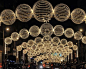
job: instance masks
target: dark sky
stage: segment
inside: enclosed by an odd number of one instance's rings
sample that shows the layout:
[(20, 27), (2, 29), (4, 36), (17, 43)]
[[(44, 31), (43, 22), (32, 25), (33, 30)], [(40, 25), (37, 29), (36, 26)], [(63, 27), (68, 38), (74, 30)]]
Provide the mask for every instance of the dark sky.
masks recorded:
[[(9, 26), (7, 26), (3, 24), (2, 25), (0, 28), (0, 31), (4, 31), (2, 30), (6, 28), (6, 27), (10, 27), (10, 31), (8, 32), (5, 31), (5, 37), (6, 37), (10, 36), (12, 32), (18, 32), (23, 28), (25, 28), (29, 30), (29, 29), (32, 25), (36, 25), (40, 27), (43, 23), (39, 22), (34, 18), (31, 19), (31, 20), (26, 23), (22, 22), (21, 22), (18, 20), (16, 20), (16, 21), (13, 25)], [(20, 4), (27, 4), (31, 6), (32, 8), (34, 4), (34, 3), (38, 1), (39, 0), (0, 0), (0, 12), (4, 10), (5, 9), (10, 9), (14, 11), (15, 12), (16, 7)], [(54, 8), (57, 4), (62, 3), (66, 4), (70, 7), (71, 13), (73, 9), (77, 8), (81, 8), (86, 11), (86, 4), (85, 0), (48, 0), (50, 3), (51, 1), (51, 3), (53, 6)], [(85, 25), (86, 27), (85, 23), (83, 23), (79, 25), (74, 24), (70, 19), (64, 22), (60, 22), (56, 20), (54, 19), (56, 18), (52, 18), (50, 21), (50, 22), (53, 26), (58, 25), (62, 25), (65, 29), (68, 28), (73, 28), (75, 32), (79, 30), (81, 28), (84, 30), (83, 33), (84, 36), (84, 32), (86, 29)], [(28, 41), (28, 39), (35, 39), (33, 37), (29, 36), (29, 38), (25, 40), (20, 39), (20, 40), (16, 42), (16, 45), (18, 45), (25, 41)], [(0, 44), (1, 46), (3, 44), (3, 40), (1, 39), (0, 39)], [(76, 44), (77, 40), (76, 42), (72, 37), (72, 39), (68, 39), (66, 40), (71, 40), (75, 42)], [(2, 33), (0, 33), (0, 38), (1, 38), (2, 38)], [(64, 35), (59, 38), (67, 38), (65, 37), (64, 36)], [(9, 46), (12, 47), (13, 47), (13, 43)], [(39, 36), (41, 36), (40, 34)], [(54, 36), (53, 34), (52, 36)]]

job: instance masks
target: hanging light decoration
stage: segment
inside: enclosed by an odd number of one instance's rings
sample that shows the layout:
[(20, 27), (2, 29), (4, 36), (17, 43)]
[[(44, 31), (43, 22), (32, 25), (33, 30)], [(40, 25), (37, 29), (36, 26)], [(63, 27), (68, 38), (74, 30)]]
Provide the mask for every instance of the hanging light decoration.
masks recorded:
[(31, 49), (34, 50), (38, 47), (35, 47), (38, 45), (33, 45), (32, 44)]
[(58, 37), (53, 37), (52, 42), (55, 44), (59, 44), (60, 42), (60, 38)]
[(1, 21), (6, 25), (11, 25), (16, 21), (16, 17), (14, 12), (13, 11), (9, 9), (6, 9), (2, 11), (1, 14)]
[(25, 42), (22, 43), (22, 48), (27, 48), (27, 43)]
[(43, 37), (43, 43), (51, 43), (52, 38), (49, 36), (47, 35)]
[(26, 54), (27, 53), (27, 49), (24, 49), (23, 52), (23, 54)]
[(85, 11), (84, 10), (80, 8), (77, 8), (73, 10), (71, 14), (71, 19), (75, 24), (79, 24), (83, 23), (83, 22), (85, 18)]
[(74, 50), (70, 49), (67, 51), (71, 54), (73, 51)]
[(23, 39), (27, 39), (29, 37), (29, 33), (27, 29), (21, 29), (19, 33), (20, 37)]
[(82, 39), (82, 43), (86, 44), (86, 37), (85, 35)]
[(41, 28), (40, 26), (41, 35), (45, 36), (46, 35), (52, 35), (53, 33), (53, 26), (49, 23), (45, 23), (43, 24), (42, 24)]
[(76, 40), (81, 40), (83, 36), (81, 32), (80, 31), (76, 31), (78, 32), (75, 32), (74, 37)]
[(64, 35), (68, 38), (72, 38), (74, 34), (74, 30), (71, 28), (67, 28), (64, 33)]
[(73, 46), (73, 50), (77, 51), (76, 50), (79, 48), (77, 47), (79, 46), (75, 45)]
[(71, 41), (70, 40), (67, 44), (70, 48), (73, 47), (73, 42)]
[(7, 44), (11, 44), (12, 43), (12, 39), (10, 37), (6, 37), (5, 40), (6, 45)]
[(31, 7), (27, 4), (19, 4), (21, 5), (17, 5), (19, 6), (17, 7), (15, 12), (16, 14), (17, 19), (18, 19), (22, 22), (28, 22), (32, 17), (32, 11)]
[(64, 29), (62, 25), (56, 25), (54, 28), (54, 34), (57, 36), (62, 36), (64, 32)]
[(33, 12), (35, 19), (39, 21), (39, 22), (43, 22), (51, 20), (51, 19), (53, 15), (53, 8), (50, 2), (49, 2), (45, 0), (40, 0), (36, 2), (33, 7)]
[(68, 19), (70, 16), (70, 8), (65, 4), (62, 3), (57, 5), (56, 6), (54, 9), (54, 15), (55, 19), (61, 22), (63, 22), (67, 20), (68, 20)]
[(19, 34), (17, 32), (13, 32), (11, 35), (11, 39), (14, 41), (18, 41), (19, 39)]
[(17, 51), (21, 51), (22, 50), (22, 46), (20, 45), (18, 46), (17, 47)]
[(32, 26), (29, 30), (31, 36), (36, 37), (40, 34), (40, 30), (38, 26), (34, 25), (35, 26)]
[(29, 41), (28, 39), (28, 44), (29, 46), (33, 46), (34, 45), (34, 41), (30, 39)]
[(61, 44), (65, 46), (66, 44), (67, 46), (67, 40), (65, 39), (61, 39)]
[(61, 44), (57, 46), (61, 49), (65, 48), (64, 47), (64, 46), (65, 45)]
[(35, 43), (38, 44), (44, 41), (42, 39), (41, 37), (36, 37), (35, 39)]

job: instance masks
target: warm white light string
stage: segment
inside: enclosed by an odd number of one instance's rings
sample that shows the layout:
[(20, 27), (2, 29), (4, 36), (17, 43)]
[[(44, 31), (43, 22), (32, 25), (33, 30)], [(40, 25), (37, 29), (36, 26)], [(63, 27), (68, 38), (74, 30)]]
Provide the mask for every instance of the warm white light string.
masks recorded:
[[(5, 38), (5, 42), (6, 44), (11, 44), (12, 43), (12, 39), (13, 41), (18, 41), (19, 40), (19, 38), (26, 39), (29, 37), (30, 34), (32, 37), (37, 37), (40, 34), (44, 36), (44, 35), (50, 35), (51, 36), (54, 33), (54, 35), (55, 35), (59, 37), (59, 36), (62, 36), (64, 33), (65, 37), (67, 37), (67, 38), (72, 38), (73, 36), (73, 35), (75, 40), (81, 40), (83, 44), (83, 43), (86, 44), (86, 36), (83, 36), (82, 32), (78, 31), (74, 33), (74, 30), (72, 28), (67, 28), (67, 29), (65, 29), (65, 31), (64, 31), (64, 27), (62, 25), (57, 25), (53, 28), (53, 26), (50, 24), (49, 23), (45, 23), (41, 25), (41, 27), (40, 28), (38, 26), (34, 25), (30, 27), (30, 29), (28, 30), (24, 28), (24, 29), (21, 29), (19, 33), (16, 32), (13, 32), (10, 37), (7, 37)], [(55, 32), (58, 32), (58, 33)], [(43, 30), (45, 30), (43, 31)], [(22, 33), (24, 33), (22, 34)], [(59, 33), (59, 34), (58, 34)]]
[[(52, 4), (49, 2), (45, 0), (41, 0), (37, 1), (34, 5), (32, 10), (31, 7), (27, 4), (22, 4), (18, 5), (18, 6), (15, 11), (15, 13), (11, 10), (10, 9), (6, 9), (1, 12), (0, 20), (0, 24), (1, 22), (4, 23), (6, 25), (12, 25), (16, 20), (17, 19), (21, 21), (22, 22), (27, 22), (33, 17), (40, 22), (48, 22), (53, 17), (57, 20), (61, 22), (63, 22), (71, 18), (72, 21), (76, 24), (80, 24), (84, 22), (85, 20), (86, 22), (86, 15), (84, 10), (80, 8), (78, 8), (74, 9), (70, 14), (70, 8), (65, 4), (61, 3), (56, 5), (54, 9), (53, 8)], [(41, 11), (38, 11), (38, 7), (39, 9)]]

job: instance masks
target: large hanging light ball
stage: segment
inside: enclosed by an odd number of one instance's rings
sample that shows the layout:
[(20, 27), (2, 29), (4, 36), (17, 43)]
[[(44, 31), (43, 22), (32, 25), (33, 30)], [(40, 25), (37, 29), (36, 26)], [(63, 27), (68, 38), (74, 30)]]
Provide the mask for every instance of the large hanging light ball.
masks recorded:
[(68, 38), (72, 38), (74, 34), (74, 30), (71, 28), (67, 28), (64, 33), (64, 35)]
[(49, 23), (45, 23), (43, 24), (42, 24), (41, 28), (40, 26), (41, 35), (45, 36), (46, 35), (52, 35), (53, 33), (53, 26)]
[(12, 39), (10, 37), (6, 37), (5, 40), (6, 45), (7, 44), (11, 44), (12, 43)]
[(20, 4), (16, 9), (16, 11), (15, 11), (17, 19), (18, 19), (22, 22), (28, 22), (32, 17), (32, 12), (31, 7), (27, 4)]
[(22, 44), (22, 48), (27, 48), (27, 46), (28, 46), (26, 42), (23, 42)]
[(30, 39), (29, 41), (28, 39), (28, 44), (29, 46), (33, 46), (34, 45), (34, 41)]
[(73, 42), (71, 41), (70, 40), (67, 44), (70, 48), (73, 47)]
[(71, 20), (76, 24), (80, 24), (84, 21), (85, 17), (85, 11), (83, 9), (77, 8), (73, 10), (71, 14)]
[(18, 46), (17, 47), (17, 51), (21, 51), (22, 50), (22, 46), (20, 45)]
[(30, 27), (29, 31), (31, 36), (36, 37), (40, 34), (40, 30), (38, 26), (34, 25), (35, 26)]
[(67, 46), (67, 40), (65, 39), (61, 39), (61, 42), (60, 43), (65, 46), (66, 44)]
[(27, 29), (21, 29), (19, 33), (20, 37), (23, 39), (27, 39), (29, 37), (29, 33)]
[(42, 38), (40, 37), (36, 37), (35, 39), (35, 43), (38, 44), (42, 42)]
[(67, 20), (70, 16), (70, 9), (66, 4), (60, 3), (62, 4), (58, 4), (54, 9), (54, 15), (55, 19), (61, 22), (63, 22)]
[(52, 18), (53, 14), (53, 8), (50, 2), (49, 2), (45, 0), (40, 0), (36, 2), (33, 7), (33, 12), (35, 19), (39, 21), (39, 22), (43, 22), (48, 21)]
[(2, 11), (1, 14), (1, 21), (6, 25), (11, 25), (16, 21), (16, 17), (14, 12), (13, 11), (9, 9), (6, 9)]
[(59, 44), (60, 42), (60, 38), (58, 37), (53, 37), (52, 42), (55, 44)]
[(74, 38), (77, 40), (81, 40), (83, 36), (81, 32), (79, 31), (78, 31), (74, 34)]
[(64, 32), (64, 29), (62, 25), (56, 25), (54, 28), (54, 34), (57, 36), (62, 36)]
[(76, 50), (79, 48), (77, 47), (79, 46), (75, 45), (73, 46), (73, 50), (77, 51)]
[(14, 41), (20, 40), (19, 39), (19, 34), (17, 32), (13, 32), (11, 35), (11, 39)]
[(82, 43), (86, 44), (86, 37), (85, 35), (82, 39)]

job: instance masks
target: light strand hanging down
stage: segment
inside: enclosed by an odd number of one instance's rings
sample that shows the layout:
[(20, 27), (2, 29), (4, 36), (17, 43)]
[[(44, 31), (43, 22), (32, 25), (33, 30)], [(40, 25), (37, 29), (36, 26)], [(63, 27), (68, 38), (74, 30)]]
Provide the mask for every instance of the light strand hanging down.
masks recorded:
[(33, 8), (32, 8), (27, 4), (22, 4), (18, 5), (14, 13), (12, 10), (8, 9), (6, 9), (1, 12), (0, 19), (0, 23), (4, 23), (6, 25), (12, 25), (16, 20), (17, 19), (22, 22), (29, 22), (27, 21), (31, 20), (32, 17), (36, 19), (37, 21), (42, 22), (47, 22), (45, 21), (49, 22), (49, 19), (50, 21), (53, 16), (56, 20), (57, 20), (61, 22), (63, 22), (69, 19), (70, 19), (76, 24), (80, 24), (84, 22), (85, 21), (86, 23), (86, 14), (84, 10), (80, 8), (77, 8), (75, 9), (71, 12), (69, 7), (65, 4), (61, 3), (56, 5), (54, 9), (53, 8), (52, 4), (46, 0), (40, 0), (36, 2), (33, 6)]

